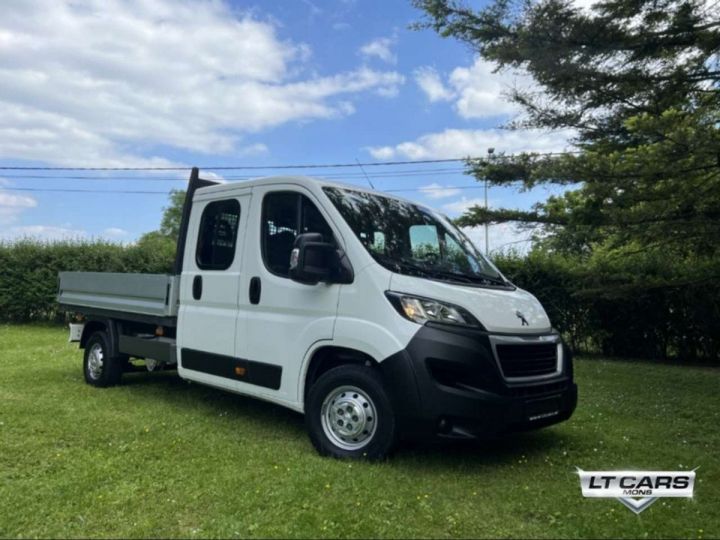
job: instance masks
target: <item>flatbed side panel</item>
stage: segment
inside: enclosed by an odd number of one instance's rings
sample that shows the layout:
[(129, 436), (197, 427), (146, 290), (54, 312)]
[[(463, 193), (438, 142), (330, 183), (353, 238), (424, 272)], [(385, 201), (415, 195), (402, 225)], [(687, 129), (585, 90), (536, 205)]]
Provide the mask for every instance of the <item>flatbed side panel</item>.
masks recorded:
[(165, 274), (149, 274), (86, 272), (61, 272), (59, 278), (59, 289), (58, 300), (61, 305), (93, 308), (112, 311), (133, 313), (163, 317), (174, 317), (177, 313), (177, 295), (178, 277)]
[(116, 311), (92, 307), (72, 305), (59, 304), (61, 311), (76, 312), (82, 314), (91, 319), (96, 319), (115, 320), (119, 322), (133, 322), (149, 324), (171, 328), (177, 327), (177, 316), (164, 316), (150, 315), (139, 313), (133, 313), (126, 311)]

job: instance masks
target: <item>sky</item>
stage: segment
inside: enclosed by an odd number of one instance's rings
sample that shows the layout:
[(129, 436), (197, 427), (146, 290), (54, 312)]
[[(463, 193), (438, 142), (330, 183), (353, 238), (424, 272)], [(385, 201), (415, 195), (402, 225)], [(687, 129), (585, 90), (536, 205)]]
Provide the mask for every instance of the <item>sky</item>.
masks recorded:
[[(221, 165), (263, 166), (422, 160), (482, 156), (493, 146), (496, 154), (529, 150), (558, 151), (568, 148), (572, 133), (509, 131), (501, 127), (521, 112), (503, 96), (512, 85), (531, 87), (533, 83), (520, 73), (497, 73), (467, 46), (429, 31), (408, 28), (423, 17), (407, 0), (276, 0), (271, 2), (162, 0), (2, 0), (0, 12), (0, 166), (131, 167), (198, 166), (206, 177), (221, 173), (202, 168)], [(185, 172), (57, 172), (0, 170), (0, 240), (11, 240), (25, 236), (43, 238), (101, 238), (121, 242), (133, 242), (143, 233), (158, 228), (168, 189), (183, 187), (188, 178)], [(371, 166), (363, 168), (311, 170), (312, 174), (367, 186), (366, 173), (374, 186), (433, 207), (454, 218), (472, 204), (484, 204), (482, 185), (462, 173), (459, 162), (433, 165)], [(556, 192), (542, 187), (529, 192), (493, 187), (488, 196), (492, 207), (526, 208)], [(525, 246), (529, 234), (507, 224), (490, 227), (490, 251)], [(228, 182), (289, 171), (268, 169), (261, 171), (221, 171)], [(467, 232), (484, 248), (484, 232), (479, 228)], [(48, 191), (53, 189), (103, 191), (107, 193)]]

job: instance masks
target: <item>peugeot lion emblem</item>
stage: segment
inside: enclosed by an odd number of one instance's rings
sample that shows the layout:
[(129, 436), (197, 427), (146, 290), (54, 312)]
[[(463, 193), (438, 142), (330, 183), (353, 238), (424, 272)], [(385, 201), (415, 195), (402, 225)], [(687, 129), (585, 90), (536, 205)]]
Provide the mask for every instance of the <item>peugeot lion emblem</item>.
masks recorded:
[(517, 310), (515, 314), (516, 314), (517, 317), (521, 319), (521, 326), (529, 326), (529, 324), (523, 313), (521, 311)]

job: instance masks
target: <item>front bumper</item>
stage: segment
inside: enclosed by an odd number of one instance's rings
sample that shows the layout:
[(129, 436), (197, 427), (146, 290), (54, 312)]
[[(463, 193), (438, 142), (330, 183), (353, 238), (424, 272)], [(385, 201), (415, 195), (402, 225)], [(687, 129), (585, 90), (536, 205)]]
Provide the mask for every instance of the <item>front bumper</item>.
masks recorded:
[[(577, 406), (577, 387), (573, 381), (572, 358), (569, 350), (556, 334), (541, 336), (502, 336), (490, 334), (484, 331), (427, 324), (421, 328), (405, 349), (382, 362), (381, 366), (388, 381), (404, 435), (408, 437), (485, 438), (507, 433), (541, 428), (568, 419)], [(549, 342), (558, 343), (559, 359), (557, 369), (547, 375), (520, 378), (504, 376), (494, 347), (498, 341), (505, 342), (514, 338), (527, 344)]]

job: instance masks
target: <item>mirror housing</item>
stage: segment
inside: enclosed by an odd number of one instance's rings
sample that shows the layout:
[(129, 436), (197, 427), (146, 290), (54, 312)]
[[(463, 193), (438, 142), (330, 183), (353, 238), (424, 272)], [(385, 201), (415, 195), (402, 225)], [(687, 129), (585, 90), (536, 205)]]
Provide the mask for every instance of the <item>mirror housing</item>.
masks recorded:
[(292, 280), (309, 285), (313, 285), (319, 282), (336, 283), (351, 283), (354, 278), (353, 272), (346, 255), (332, 244), (324, 241), (321, 233), (305, 233), (297, 236), (290, 256), (289, 276)]

